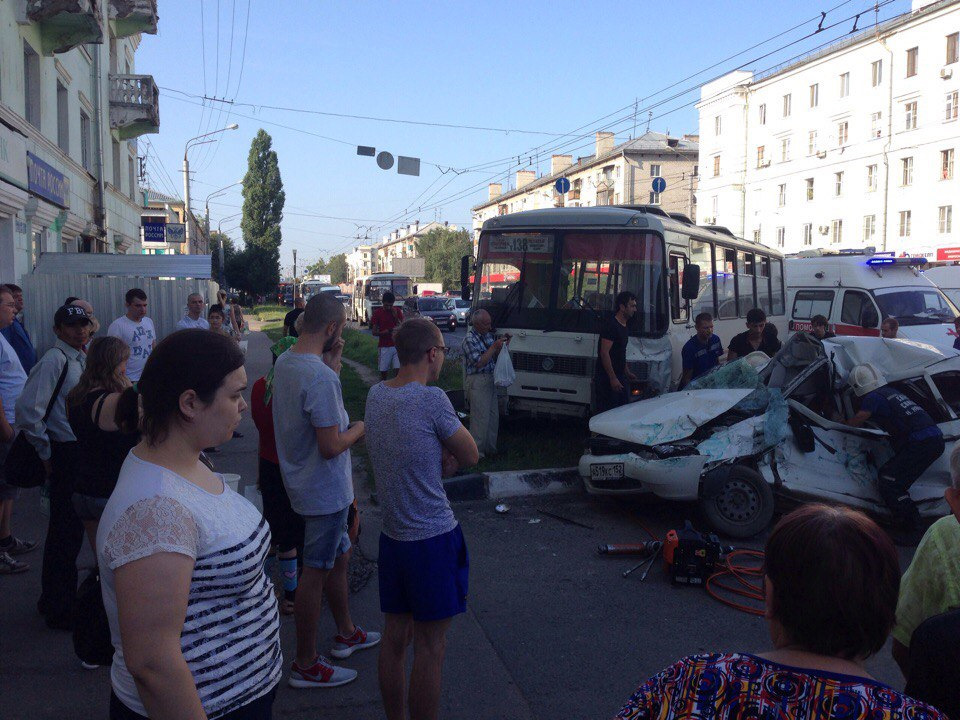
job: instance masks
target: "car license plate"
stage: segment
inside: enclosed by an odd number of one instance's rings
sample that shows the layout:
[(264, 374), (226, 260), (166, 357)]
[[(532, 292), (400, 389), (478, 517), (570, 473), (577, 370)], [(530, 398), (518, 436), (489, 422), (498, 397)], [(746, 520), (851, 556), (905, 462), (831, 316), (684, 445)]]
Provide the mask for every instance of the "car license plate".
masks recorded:
[(605, 463), (601, 464), (590, 464), (591, 480), (599, 480), (622, 479), (624, 476), (624, 463)]

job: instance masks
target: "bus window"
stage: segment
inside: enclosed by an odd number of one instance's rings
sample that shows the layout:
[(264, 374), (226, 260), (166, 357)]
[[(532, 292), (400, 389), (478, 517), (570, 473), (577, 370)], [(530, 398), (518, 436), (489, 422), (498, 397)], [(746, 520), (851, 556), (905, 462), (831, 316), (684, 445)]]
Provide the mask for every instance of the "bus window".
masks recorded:
[(785, 315), (785, 306), (783, 276), (783, 266), (782, 259), (771, 259), (771, 272), (772, 302), (771, 315)]
[(715, 251), (714, 278), (717, 291), (717, 318), (722, 319), (738, 318), (735, 287), (736, 257), (736, 251), (717, 245)]
[(699, 314), (705, 312), (715, 316), (713, 277), (711, 270), (713, 265), (711, 247), (709, 243), (697, 240), (691, 238), (689, 242), (690, 252), (690, 263), (700, 266), (700, 285), (698, 297), (691, 304), (691, 312), (694, 318)]
[(741, 251), (737, 253), (737, 284), (739, 315), (744, 318), (748, 311), (756, 306), (754, 294), (755, 257), (753, 253), (746, 253)]
[(769, 315), (773, 313), (770, 299), (770, 258), (767, 256), (758, 256), (756, 285), (757, 287), (757, 306)]
[(670, 289), (670, 296), (671, 318), (674, 322), (685, 322), (688, 320), (686, 302), (681, 298), (681, 288), (684, 269), (687, 263), (685, 256), (671, 253), (669, 257)]

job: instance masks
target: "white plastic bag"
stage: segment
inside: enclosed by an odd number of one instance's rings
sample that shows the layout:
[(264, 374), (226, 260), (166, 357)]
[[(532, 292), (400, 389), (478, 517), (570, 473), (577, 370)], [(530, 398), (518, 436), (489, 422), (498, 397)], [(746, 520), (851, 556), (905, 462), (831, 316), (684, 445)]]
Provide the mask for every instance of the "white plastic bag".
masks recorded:
[(516, 379), (516, 375), (510, 355), (507, 347), (505, 344), (499, 353), (494, 370), (494, 383), (496, 387), (506, 388), (512, 385)]

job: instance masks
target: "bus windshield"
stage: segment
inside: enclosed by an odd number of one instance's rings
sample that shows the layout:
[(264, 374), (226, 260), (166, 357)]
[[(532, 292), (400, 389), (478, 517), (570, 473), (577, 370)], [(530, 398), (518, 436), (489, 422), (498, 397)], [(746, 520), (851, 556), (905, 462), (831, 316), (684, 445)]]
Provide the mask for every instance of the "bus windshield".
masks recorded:
[(476, 305), (490, 310), (495, 326), (528, 329), (597, 332), (602, 318), (616, 312), (615, 297), (620, 291), (629, 290), (638, 297), (638, 311), (628, 328), (633, 336), (660, 336), (667, 328), (667, 308), (663, 240), (654, 233), (613, 231), (603, 232), (573, 231), (564, 233), (486, 233), (480, 240)]
[(947, 298), (936, 288), (900, 287), (879, 289), (874, 292), (882, 317), (895, 317), (902, 326), (929, 324), (952, 323), (957, 314), (957, 310)]
[(371, 301), (380, 302), (384, 292), (389, 291), (393, 292), (397, 300), (404, 298), (409, 294), (409, 278), (376, 278), (370, 280), (367, 292), (367, 296)]

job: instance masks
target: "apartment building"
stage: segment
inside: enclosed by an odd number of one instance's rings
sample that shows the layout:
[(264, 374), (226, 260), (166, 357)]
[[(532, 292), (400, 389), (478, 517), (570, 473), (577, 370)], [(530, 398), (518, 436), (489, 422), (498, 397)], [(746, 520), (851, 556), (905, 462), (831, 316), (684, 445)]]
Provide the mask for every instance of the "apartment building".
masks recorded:
[[(685, 135), (679, 139), (662, 133), (649, 131), (639, 137), (617, 145), (612, 132), (596, 132), (594, 154), (574, 160), (572, 155), (552, 155), (549, 174), (538, 178), (535, 170), (521, 170), (516, 172), (514, 189), (504, 192), (501, 183), (491, 183), (488, 188), (488, 200), (473, 207), (473, 228), (476, 234), (488, 218), (521, 211), (557, 207), (582, 207), (602, 205), (633, 204), (659, 205), (667, 212), (680, 213), (692, 218), (696, 213), (695, 196), (698, 179), (698, 139), (696, 135)], [(558, 193), (554, 183), (561, 178), (569, 179), (571, 189), (565, 193)], [(654, 190), (654, 178), (662, 178), (667, 185), (661, 193)]]
[(382, 239), (380, 243), (373, 247), (373, 254), (371, 258), (374, 272), (392, 271), (392, 261), (396, 258), (413, 258), (420, 257), (418, 249), (418, 240), (432, 230), (442, 228), (456, 231), (460, 228), (447, 222), (432, 221), (422, 225), (418, 220), (404, 227), (396, 229)]
[(348, 284), (353, 285), (357, 278), (366, 276), (372, 274), (375, 268), (375, 245), (371, 244), (357, 245), (352, 252), (347, 255), (346, 260), (348, 267)]
[(743, 236), (790, 253), (810, 249), (847, 249), (867, 246), (934, 259), (960, 258), (960, 236), (953, 219), (954, 205), (960, 209), (960, 189), (955, 170), (955, 156), (960, 147), (957, 94), (960, 89), (960, 0), (914, 0), (911, 11), (873, 27), (790, 65), (762, 75), (738, 70), (703, 86), (699, 103), (701, 180), (698, 191), (697, 223), (722, 225)]
[(135, 55), (142, 33), (157, 33), (157, 0), (0, 0), (0, 280), (17, 282), (36, 265), (41, 252), (139, 252), (141, 198), (138, 191), (138, 135), (159, 132), (158, 90), (151, 76), (135, 74)]

